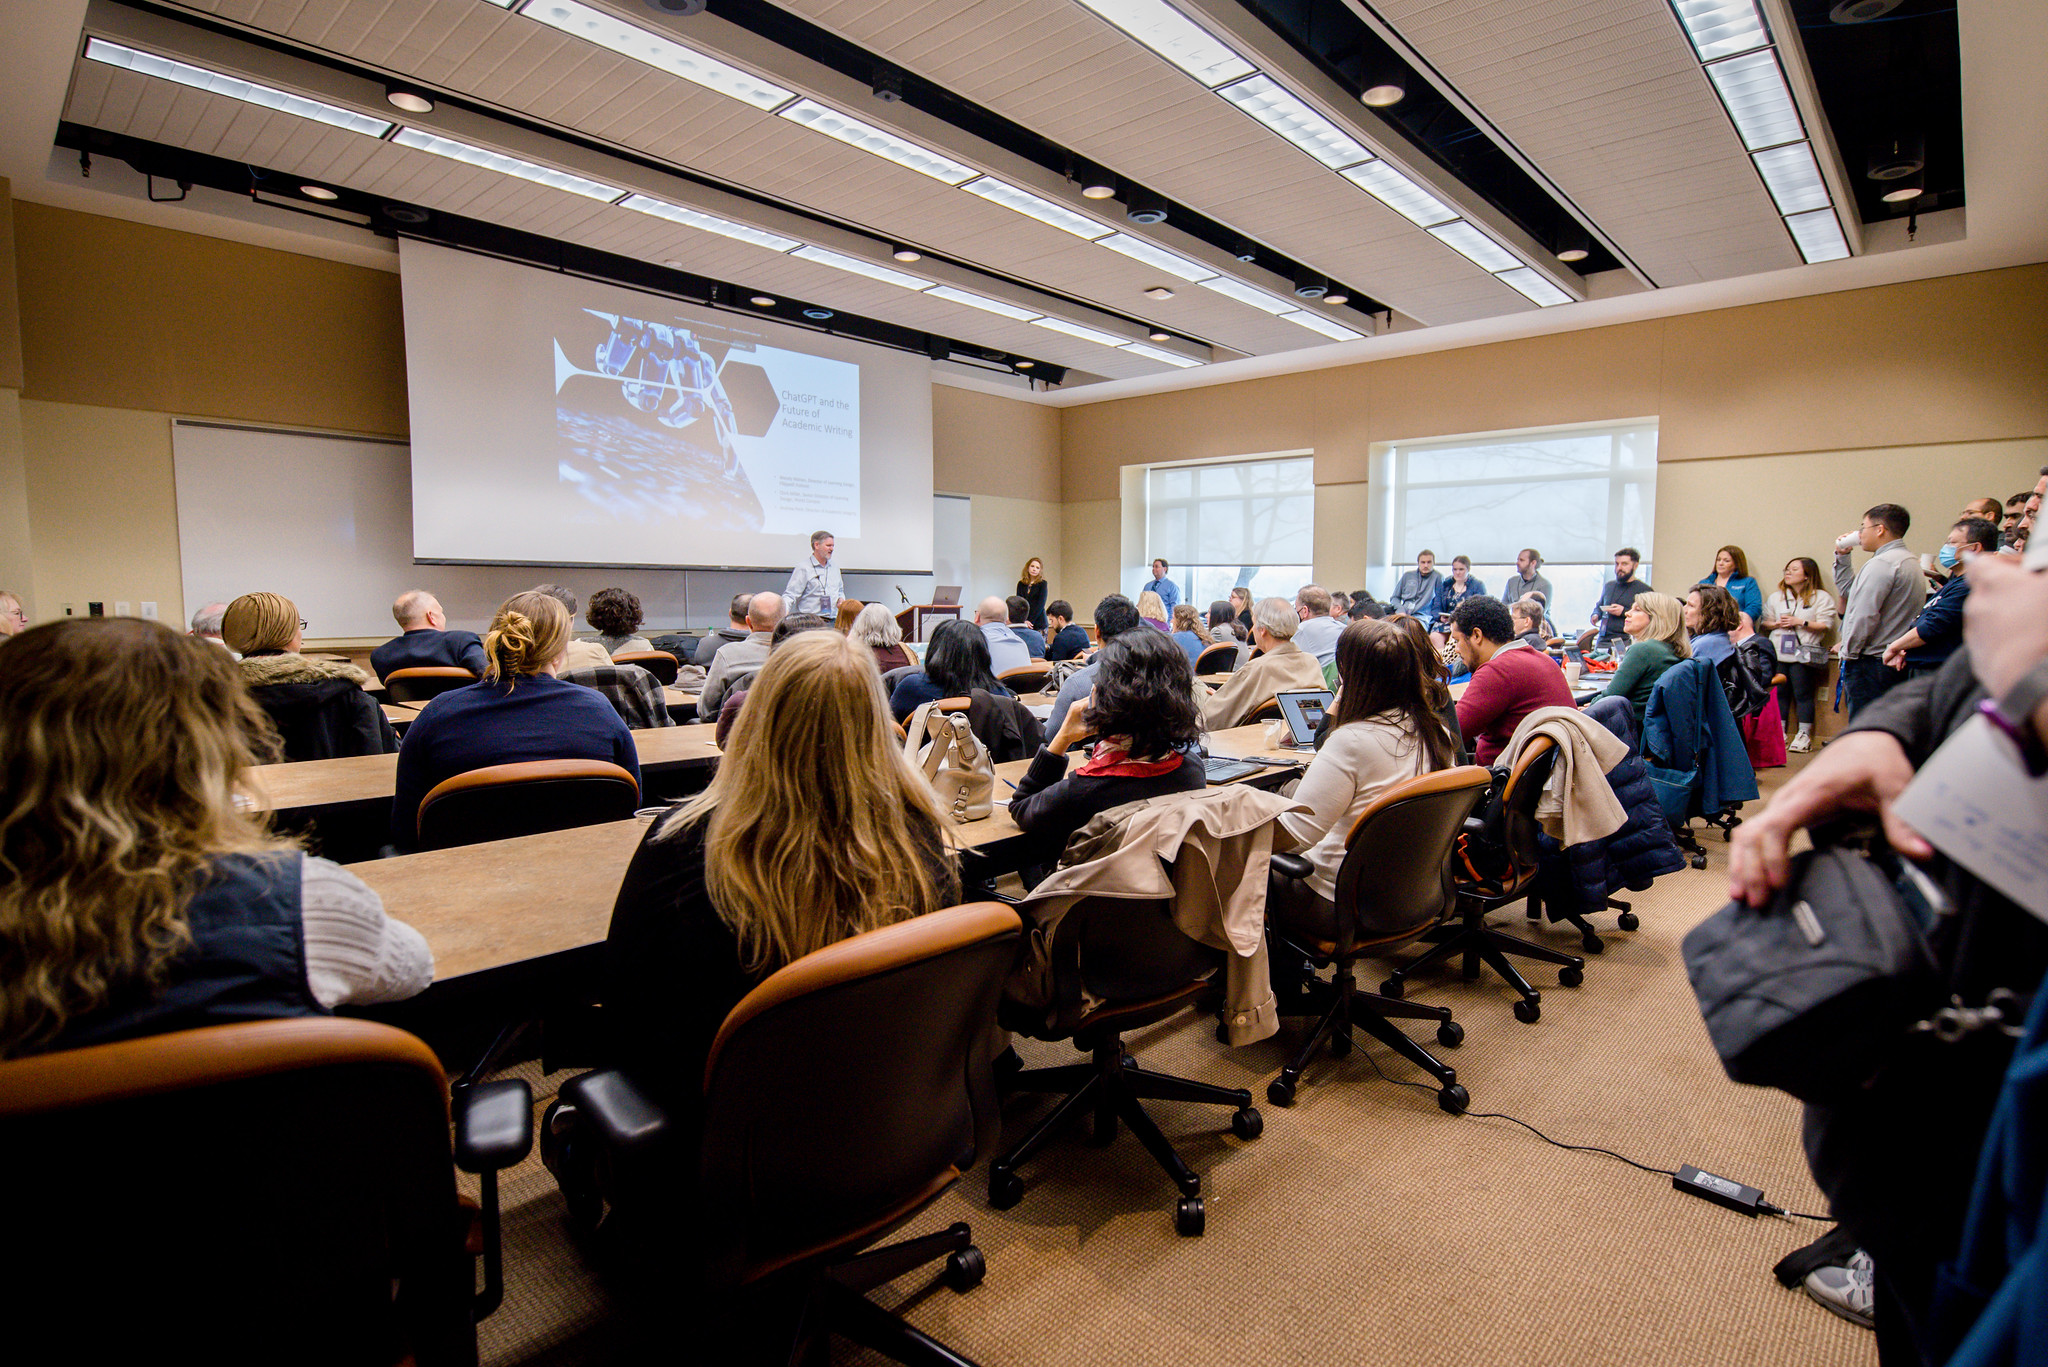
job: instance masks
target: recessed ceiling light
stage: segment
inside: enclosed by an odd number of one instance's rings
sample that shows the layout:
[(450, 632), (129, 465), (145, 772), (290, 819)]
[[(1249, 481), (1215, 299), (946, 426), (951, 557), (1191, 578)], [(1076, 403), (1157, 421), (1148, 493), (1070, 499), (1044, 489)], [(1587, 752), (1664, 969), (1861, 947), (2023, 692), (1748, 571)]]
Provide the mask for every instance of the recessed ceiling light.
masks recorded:
[(409, 127), (401, 128), (391, 141), (399, 145), (455, 160), (588, 198), (608, 202), (618, 201), (624, 193), (618, 188), (492, 150)]
[(976, 178), (974, 170), (937, 152), (808, 99), (800, 99), (777, 111), (778, 115), (896, 164), (955, 186)]
[(682, 78), (763, 110), (773, 110), (793, 99), (795, 93), (679, 43), (666, 36), (572, 0), (539, 0), (524, 7), (525, 16), (631, 59)]
[(931, 282), (916, 276), (901, 272), (861, 259), (806, 244), (789, 253), (795, 257), (912, 290), (921, 291), (929, 288)]
[(1774, 52), (1769, 48), (1710, 64), (1705, 68), (1747, 149), (1754, 151), (1805, 138), (1804, 127)]
[(1124, 345), (1128, 339), (1059, 318), (1041, 317), (1032, 320), (1032, 324), (1104, 346), (1115, 347)]
[(667, 259), (662, 262), (663, 266), (669, 269), (678, 270), (684, 269), (684, 263), (676, 259)]
[(433, 112), (436, 103), (429, 94), (412, 87), (397, 85), (386, 85), (386, 98), (388, 103), (406, 112), (418, 114)]
[(749, 302), (758, 307), (767, 308), (776, 306), (778, 301), (770, 296), (758, 294), (750, 297)]
[(1198, 281), (1216, 273), (1207, 268), (1143, 239), (1120, 233), (1098, 240), (1097, 245), (1105, 247), (1184, 280)]
[(1523, 264), (1468, 221), (1459, 220), (1425, 230), (1488, 272), (1510, 270)]
[(1676, 12), (1703, 63), (1763, 46), (1769, 38), (1753, 0), (1676, 0)]
[(1148, 335), (1150, 341), (1161, 342), (1171, 340), (1172, 334), (1160, 329), (1154, 329)]
[(1576, 262), (1588, 259), (1590, 255), (1588, 248), (1577, 246), (1566, 248), (1557, 252), (1556, 256), (1558, 260), (1568, 262)]
[(1092, 219), (994, 177), (982, 176), (964, 185), (965, 190), (1018, 213), (1087, 240), (1094, 240), (1110, 234), (1113, 229)]
[(1205, 288), (1274, 315), (1292, 312), (1296, 306), (1290, 301), (1284, 301), (1264, 291), (1230, 277), (1218, 276), (1212, 279), (1198, 282)]
[(361, 113), (96, 38), (87, 41), (85, 56), (88, 60), (133, 71), (210, 93), (380, 139), (394, 127), (391, 121), (372, 118)]
[(1497, 273), (1497, 278), (1543, 308), (1572, 302), (1572, 297), (1530, 267), (1520, 267)]
[(1035, 367), (1035, 362), (1028, 359), (1021, 359), (1015, 362), (1015, 366), (1020, 369), (1028, 369)]
[(1081, 0), (1082, 4), (1211, 89), (1256, 69), (1220, 40), (1163, 0)]
[(1393, 82), (1387, 82), (1367, 87), (1362, 92), (1360, 98), (1362, 103), (1372, 108), (1386, 108), (1399, 103), (1406, 95), (1405, 85)]
[(1322, 301), (1327, 306), (1339, 306), (1349, 303), (1349, 295), (1341, 290), (1333, 289), (1324, 295)]
[(1454, 219), (1459, 214), (1383, 159), (1344, 169), (1341, 174), (1393, 210), (1417, 225), (1425, 228)]
[(922, 259), (921, 253), (913, 248), (906, 246), (898, 246), (892, 252), (893, 259), (905, 263), (913, 263)]
[(621, 201), (620, 207), (779, 252), (787, 252), (800, 245), (799, 241), (718, 217), (642, 194), (634, 194)]
[(1156, 286), (1143, 291), (1144, 295), (1155, 300), (1167, 300), (1175, 297), (1174, 292), (1170, 287)]
[(948, 286), (940, 285), (926, 291), (927, 296), (979, 309), (1018, 321), (1028, 321), (1038, 316), (1032, 312), (1006, 302)]
[(1124, 345), (1121, 349), (1179, 368), (1189, 368), (1201, 365), (1200, 361), (1140, 343), (1132, 342)]
[(1921, 177), (1916, 176), (1906, 180), (1896, 182), (1882, 194), (1882, 201), (1889, 203), (1903, 203), (1917, 198), (1925, 192)]
[(1807, 263), (1815, 263), (1846, 258), (1850, 253), (1834, 211), (1832, 207), (1798, 215), (1787, 216), (1784, 220)]
[(1108, 199), (1115, 195), (1115, 178), (1097, 167), (1085, 167), (1072, 177), (1079, 183), (1081, 196), (1094, 200)]
[(1808, 143), (1798, 142), (1755, 153), (1752, 158), (1781, 215), (1799, 213), (1828, 207), (1831, 201), (1816, 160)]
[(1285, 139), (1333, 169), (1368, 161), (1374, 154), (1288, 90), (1260, 73), (1220, 89), (1219, 94)]
[(323, 201), (335, 201), (339, 197), (337, 192), (327, 187), (313, 184), (307, 184), (300, 187), (301, 193), (310, 198)]
[(1320, 315), (1304, 311), (1294, 311), (1280, 316), (1285, 319), (1335, 340), (1355, 340), (1366, 335), (1346, 327)]

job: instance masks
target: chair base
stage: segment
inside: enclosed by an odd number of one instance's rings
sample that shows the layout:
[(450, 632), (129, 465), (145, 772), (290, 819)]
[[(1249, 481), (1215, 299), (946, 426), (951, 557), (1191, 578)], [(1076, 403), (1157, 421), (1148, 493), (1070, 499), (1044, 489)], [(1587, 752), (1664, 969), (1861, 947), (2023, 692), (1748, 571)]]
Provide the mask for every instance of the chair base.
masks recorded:
[(824, 1269), (803, 1303), (794, 1344), (787, 1360), (791, 1367), (825, 1360), (829, 1334), (836, 1333), (907, 1367), (977, 1367), (971, 1360), (935, 1340), (869, 1300), (866, 1293), (934, 1260), (945, 1258), (944, 1283), (956, 1293), (965, 1293), (982, 1283), (986, 1265), (966, 1223), (956, 1223), (944, 1230), (875, 1249)]
[(1243, 1139), (1257, 1138), (1264, 1123), (1248, 1090), (1227, 1088), (1141, 1068), (1125, 1050), (1118, 1033), (1094, 1039), (1091, 1062), (1015, 1072), (999, 1079), (1004, 1090), (1064, 1094), (1061, 1101), (1014, 1146), (989, 1166), (989, 1202), (997, 1209), (1009, 1209), (1022, 1199), (1025, 1185), (1015, 1170), (1039, 1152), (1065, 1124), (1085, 1114), (1091, 1118), (1090, 1141), (1100, 1146), (1114, 1141), (1119, 1121), (1128, 1126), (1181, 1192), (1175, 1211), (1177, 1231), (1185, 1236), (1201, 1235), (1206, 1227), (1200, 1176), (1187, 1166), (1141, 1103), (1147, 1099), (1221, 1105), (1233, 1108), (1232, 1131)]
[(1482, 964), (1494, 970), (1518, 995), (1513, 1014), (1524, 1023), (1535, 1023), (1541, 1016), (1541, 993), (1531, 985), (1510, 960), (1509, 955), (1558, 965), (1561, 986), (1578, 986), (1583, 982), (1584, 958), (1516, 937), (1489, 925), (1484, 917), (1497, 903), (1462, 905), (1460, 923), (1418, 958), (1394, 970), (1379, 988), (1385, 996), (1398, 999), (1403, 994), (1408, 976), (1455, 955), (1462, 956), (1462, 974), (1468, 981), (1478, 978)]
[(1431, 1020), (1438, 1023), (1437, 1037), (1440, 1044), (1452, 1048), (1463, 1041), (1463, 1031), (1448, 1008), (1424, 1005), (1357, 989), (1350, 965), (1339, 965), (1331, 984), (1317, 984), (1309, 990), (1299, 1009), (1283, 1006), (1282, 1015), (1316, 1014), (1320, 1019), (1309, 1037), (1266, 1090), (1271, 1104), (1292, 1106), (1301, 1075), (1318, 1050), (1327, 1042), (1332, 1057), (1342, 1057), (1352, 1052), (1352, 1027), (1361, 1028), (1437, 1079), (1439, 1106), (1453, 1114), (1463, 1113), (1470, 1105), (1469, 1093), (1457, 1081), (1456, 1072), (1395, 1026), (1392, 1018)]
[[(1580, 931), (1582, 948), (1590, 956), (1604, 952), (1605, 942), (1585, 915), (1568, 913), (1560, 917)], [(1632, 932), (1639, 928), (1640, 922), (1630, 903), (1610, 897), (1606, 900), (1605, 909), (1619, 912), (1616, 923), (1618, 930)], [(1527, 921), (1540, 926), (1544, 915), (1544, 907), (1539, 897), (1531, 894), (1526, 905), (1525, 914)]]

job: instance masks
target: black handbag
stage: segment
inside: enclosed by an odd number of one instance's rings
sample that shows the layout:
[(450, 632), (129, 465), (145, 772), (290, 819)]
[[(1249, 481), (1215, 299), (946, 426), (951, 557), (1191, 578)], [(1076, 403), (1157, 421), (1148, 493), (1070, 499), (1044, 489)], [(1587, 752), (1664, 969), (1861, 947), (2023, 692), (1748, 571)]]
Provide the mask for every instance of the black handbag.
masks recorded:
[(1947, 910), (1947, 902), (1925, 875), (1891, 856), (1836, 845), (1795, 855), (1789, 882), (1764, 910), (1731, 901), (1683, 937), (1684, 962), (1713, 1044), (1731, 1080), (1783, 1090), (1802, 1100), (1826, 1104), (1855, 1091), (1874, 1077), (1902, 1038), (1943, 1003), (1941, 978), (1928, 938), (1934, 918)]

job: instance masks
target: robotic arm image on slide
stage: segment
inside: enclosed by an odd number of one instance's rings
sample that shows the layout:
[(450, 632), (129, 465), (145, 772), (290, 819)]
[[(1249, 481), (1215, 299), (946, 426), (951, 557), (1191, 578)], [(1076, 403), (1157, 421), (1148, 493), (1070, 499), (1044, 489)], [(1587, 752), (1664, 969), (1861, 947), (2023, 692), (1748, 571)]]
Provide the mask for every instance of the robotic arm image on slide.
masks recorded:
[(629, 404), (670, 428), (684, 428), (708, 416), (724, 461), (724, 473), (729, 479), (740, 466), (733, 442), (735, 427), (733, 410), (721, 380), (720, 368), (687, 329), (591, 310), (583, 311), (608, 323), (611, 333), (595, 347), (595, 372), (575, 368), (556, 341), (556, 393), (574, 376), (619, 379), (621, 394)]

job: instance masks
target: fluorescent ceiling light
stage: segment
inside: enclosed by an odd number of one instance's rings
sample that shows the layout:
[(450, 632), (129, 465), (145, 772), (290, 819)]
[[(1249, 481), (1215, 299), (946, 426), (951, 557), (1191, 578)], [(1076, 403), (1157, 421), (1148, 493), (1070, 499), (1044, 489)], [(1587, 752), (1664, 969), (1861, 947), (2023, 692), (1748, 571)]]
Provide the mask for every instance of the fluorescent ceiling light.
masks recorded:
[(603, 202), (616, 201), (624, 193), (621, 189), (549, 167), (407, 126), (399, 131), (391, 140), (399, 145), (427, 152)]
[(652, 67), (766, 111), (793, 99), (795, 93), (717, 60), (655, 32), (572, 0), (539, 0), (522, 10), (527, 17)]
[(381, 137), (394, 127), (392, 121), (374, 118), (361, 113), (92, 37), (86, 45), (85, 56), (90, 60), (180, 84), (184, 86), (373, 137)]
[(1548, 307), (1571, 302), (1573, 297), (1531, 267), (1521, 268), (1499, 272), (1496, 277), (1540, 306)]
[(1032, 320), (1032, 325), (1063, 333), (1083, 340), (1110, 347), (1123, 347), (1128, 343), (1128, 339), (1054, 317), (1040, 317)]
[(1141, 239), (1126, 234), (1118, 233), (1099, 240), (1098, 244), (1187, 281), (1201, 281), (1216, 274), (1207, 268)]
[(1809, 144), (1800, 142), (1755, 153), (1753, 159), (1781, 214), (1789, 215), (1829, 207), (1832, 202)]
[(975, 308), (1018, 321), (1028, 321), (1038, 317), (1036, 313), (1002, 301), (941, 284), (926, 291), (927, 297), (932, 297)]
[(1763, 47), (1769, 40), (1753, 0), (1672, 0), (1678, 16), (1702, 63)]
[(932, 282), (888, 267), (814, 246), (805, 245), (790, 253), (794, 257), (912, 290), (922, 291), (929, 288)]
[(1334, 322), (1324, 315), (1302, 311), (1295, 311), (1280, 316), (1284, 319), (1336, 340), (1351, 340), (1363, 338), (1364, 334)]
[(1278, 315), (1295, 311), (1296, 305), (1291, 301), (1282, 300), (1268, 293), (1230, 277), (1219, 276), (1198, 282), (1204, 287), (1270, 314)]
[(1374, 154), (1296, 96), (1260, 73), (1221, 89), (1218, 94), (1333, 170), (1369, 160)]
[(1467, 221), (1461, 220), (1427, 229), (1430, 234), (1490, 272), (1507, 270), (1523, 265), (1519, 260)]
[(1753, 151), (1802, 139), (1806, 133), (1773, 51), (1768, 49), (1710, 64), (1705, 68), (1748, 150)]
[(1418, 226), (1427, 227), (1450, 221), (1460, 216), (1383, 159), (1347, 168), (1341, 173), (1386, 205)]
[(1232, 49), (1162, 0), (1079, 0), (1085, 6), (1211, 89), (1254, 72), (1255, 68)]
[(1121, 349), (1179, 368), (1189, 368), (1202, 364), (1197, 360), (1142, 343), (1125, 343)]
[(1785, 222), (1806, 261), (1812, 263), (1842, 259), (1851, 254), (1832, 208), (1786, 217)]
[(967, 183), (961, 188), (1002, 206), (1087, 240), (1095, 240), (1113, 232), (1109, 227), (1039, 196), (992, 177), (984, 176)]
[(633, 194), (620, 203), (620, 207), (647, 214), (686, 226), (785, 253), (801, 245), (800, 241), (717, 217), (642, 194)]
[(928, 149), (808, 99), (801, 99), (778, 111), (779, 115), (884, 159), (955, 186), (974, 179), (978, 173), (973, 169)]

